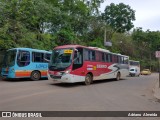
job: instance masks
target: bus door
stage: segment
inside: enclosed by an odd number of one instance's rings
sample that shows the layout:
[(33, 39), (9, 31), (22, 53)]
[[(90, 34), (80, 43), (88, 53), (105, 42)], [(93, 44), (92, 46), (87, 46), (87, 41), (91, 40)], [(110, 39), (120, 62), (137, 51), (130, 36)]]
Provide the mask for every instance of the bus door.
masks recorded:
[(72, 70), (75, 71), (75, 74), (79, 75), (83, 75), (82, 74), (84, 75), (83, 70), (84, 71), (82, 67), (83, 65), (83, 48), (77, 48), (77, 50), (76, 48), (74, 52), (73, 65)]
[(18, 77), (30, 77), (31, 71), (29, 69), (30, 62), (30, 58), (31, 56), (29, 51), (20, 50), (18, 51), (17, 60), (17, 65), (16, 72), (15, 76)]

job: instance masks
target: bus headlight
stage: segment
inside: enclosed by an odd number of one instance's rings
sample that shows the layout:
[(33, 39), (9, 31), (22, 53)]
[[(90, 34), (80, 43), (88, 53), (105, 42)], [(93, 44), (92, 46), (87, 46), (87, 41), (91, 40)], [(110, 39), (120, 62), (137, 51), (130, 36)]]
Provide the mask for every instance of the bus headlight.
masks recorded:
[(66, 71), (65, 70), (65, 74), (68, 74), (72, 71), (70, 69)]

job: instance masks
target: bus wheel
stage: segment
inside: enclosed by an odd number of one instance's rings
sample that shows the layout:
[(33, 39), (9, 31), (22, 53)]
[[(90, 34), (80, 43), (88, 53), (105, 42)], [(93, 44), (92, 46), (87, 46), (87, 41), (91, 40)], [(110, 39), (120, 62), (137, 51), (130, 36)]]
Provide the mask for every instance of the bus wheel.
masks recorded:
[(120, 76), (121, 78), (120, 72), (118, 72), (116, 78), (117, 81), (120, 80)]
[(33, 71), (31, 74), (31, 80), (34, 80), (35, 81), (40, 79), (41, 77), (40, 72), (38, 71)]
[(88, 73), (85, 77), (85, 85), (90, 85), (92, 82), (92, 76), (89, 74)]

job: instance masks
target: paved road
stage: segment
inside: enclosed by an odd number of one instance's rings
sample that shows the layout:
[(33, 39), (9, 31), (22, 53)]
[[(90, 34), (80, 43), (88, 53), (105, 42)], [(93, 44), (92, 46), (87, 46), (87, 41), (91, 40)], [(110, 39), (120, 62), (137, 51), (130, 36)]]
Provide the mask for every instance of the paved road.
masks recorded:
[(153, 97), (152, 90), (156, 79), (158, 79), (158, 74), (153, 74), (149, 76), (132, 77), (128, 77), (125, 79), (118, 81), (111, 80), (107, 80), (95, 81), (93, 85), (86, 86), (82, 83), (69, 84), (55, 83), (51, 81), (47, 80), (36, 81), (22, 80), (16, 80), (12, 81), (10, 80), (4, 81), (0, 80), (0, 111), (58, 111), (98, 111), (160, 111), (160, 103)]

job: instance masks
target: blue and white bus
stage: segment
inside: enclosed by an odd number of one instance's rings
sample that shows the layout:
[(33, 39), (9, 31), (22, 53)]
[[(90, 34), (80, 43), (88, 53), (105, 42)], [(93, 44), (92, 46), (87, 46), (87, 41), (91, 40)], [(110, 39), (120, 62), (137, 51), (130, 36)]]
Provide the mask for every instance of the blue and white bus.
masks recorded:
[(1, 76), (4, 78), (30, 78), (33, 80), (38, 80), (41, 78), (47, 77), (48, 61), (45, 60), (45, 58), (49, 60), (51, 55), (51, 52), (43, 50), (34, 49), (30, 48), (15, 48), (7, 50), (2, 63), (2, 67)]

